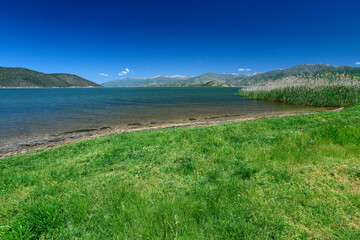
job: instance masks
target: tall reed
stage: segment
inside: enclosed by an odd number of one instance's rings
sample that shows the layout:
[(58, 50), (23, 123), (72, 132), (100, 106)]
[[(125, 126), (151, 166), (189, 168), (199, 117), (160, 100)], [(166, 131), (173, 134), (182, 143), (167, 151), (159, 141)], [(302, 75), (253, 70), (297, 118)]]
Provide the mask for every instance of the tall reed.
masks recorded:
[(264, 100), (276, 102), (280, 102), (292, 104), (315, 106), (340, 107), (345, 106), (360, 105), (360, 74), (356, 73), (352, 74), (341, 73), (319, 73), (317, 74), (298, 74), (300, 75), (286, 77), (272, 81), (266, 81), (260, 82), (256, 85), (247, 87), (238, 92), (238, 95), (252, 99)]
[(277, 88), (270, 89), (256, 90), (252, 90), (246, 89), (238, 92), (238, 95), (252, 99), (265, 100), (269, 101), (278, 102), (301, 105), (335, 107), (351, 106), (360, 104), (360, 87), (357, 85), (326, 85), (322, 86), (318, 86), (314, 87), (308, 86), (289, 86)]

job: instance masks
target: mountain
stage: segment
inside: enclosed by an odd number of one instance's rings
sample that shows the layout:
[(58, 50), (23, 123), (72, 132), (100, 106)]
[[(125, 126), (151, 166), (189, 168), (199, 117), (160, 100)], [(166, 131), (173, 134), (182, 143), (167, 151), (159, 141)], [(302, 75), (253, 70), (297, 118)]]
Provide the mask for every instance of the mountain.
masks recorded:
[(40, 87), (38, 88), (47, 87), (100, 87), (100, 85), (80, 77), (76, 75), (61, 73), (47, 74), (31, 70), (24, 68), (16, 68), (0, 67), (0, 88), (15, 87)]
[(106, 82), (102, 84), (102, 86), (107, 87), (139, 87), (143, 86), (160, 85), (166, 84), (190, 78), (191, 77), (186, 76), (177, 75), (173, 76), (157, 76), (150, 78), (133, 78), (119, 79)]

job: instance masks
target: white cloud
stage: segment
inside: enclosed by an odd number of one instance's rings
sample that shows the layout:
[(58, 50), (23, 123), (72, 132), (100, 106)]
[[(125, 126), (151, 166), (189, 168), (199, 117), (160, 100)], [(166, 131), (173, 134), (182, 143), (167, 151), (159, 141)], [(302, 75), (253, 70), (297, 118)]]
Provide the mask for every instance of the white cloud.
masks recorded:
[(100, 73), (99, 75), (107, 77), (110, 75), (105, 73)]
[(251, 71), (251, 69), (249, 69), (239, 68), (238, 71)]
[(118, 73), (119, 76), (125, 75), (129, 73), (130, 72), (129, 68), (124, 68), (126, 69)]
[(357, 62), (354, 64), (359, 65), (360, 65), (360, 62)]

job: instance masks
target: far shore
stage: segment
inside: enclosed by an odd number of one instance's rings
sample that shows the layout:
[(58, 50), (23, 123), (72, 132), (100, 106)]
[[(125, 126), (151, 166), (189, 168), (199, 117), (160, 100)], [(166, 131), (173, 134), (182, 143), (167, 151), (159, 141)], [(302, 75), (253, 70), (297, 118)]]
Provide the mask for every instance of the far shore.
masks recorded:
[(60, 134), (50, 137), (44, 137), (40, 140), (35, 140), (31, 142), (24, 143), (5, 150), (0, 150), (0, 159), (6, 157), (20, 155), (35, 150), (41, 150), (45, 151), (50, 150), (55, 147), (68, 144), (82, 140), (87, 139), (102, 137), (109, 135), (125, 133), (169, 128), (172, 127), (185, 127), (208, 126), (216, 125), (229, 122), (239, 122), (255, 120), (261, 118), (282, 117), (286, 116), (305, 115), (326, 111), (339, 111), (344, 108), (319, 108), (319, 111), (303, 111), (287, 112), (267, 113), (247, 115), (241, 117), (237, 116), (222, 116), (204, 120), (198, 120), (188, 119), (187, 121), (179, 123), (162, 123), (155, 125), (145, 125), (147, 126), (136, 125), (126, 128), (104, 128), (103, 130), (87, 131), (82, 131), (82, 130)]
[(182, 86), (174, 86), (156, 85), (136, 86), (112, 86), (108, 87), (104, 86), (99, 85), (101, 86), (81, 86), (61, 87), (6, 87), (0, 86), (0, 89), (53, 89), (53, 88), (57, 89), (78, 88), (144, 88), (153, 87), (160, 88), (173, 87), (182, 88), (197, 87), (202, 88), (207, 87), (214, 88), (212, 87), (239, 88), (243, 88), (248, 86), (200, 86), (196, 85)]

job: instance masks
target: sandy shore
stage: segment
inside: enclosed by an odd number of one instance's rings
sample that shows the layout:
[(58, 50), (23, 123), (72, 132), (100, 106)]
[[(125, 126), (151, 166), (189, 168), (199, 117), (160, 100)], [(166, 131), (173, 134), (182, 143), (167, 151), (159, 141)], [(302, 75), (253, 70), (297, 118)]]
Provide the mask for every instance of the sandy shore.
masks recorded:
[[(133, 126), (117, 128), (113, 128), (88, 132), (72, 132), (40, 137), (32, 140), (13, 144), (0, 148), (0, 159), (6, 157), (13, 156), (26, 153), (30, 151), (42, 149), (46, 151), (55, 147), (75, 142), (86, 139), (91, 139), (91, 138), (107, 136), (108, 135), (126, 133), (140, 131), (161, 129), (173, 127), (183, 127), (206, 126), (210, 126), (228, 122), (237, 122), (248, 121), (263, 118), (277, 117), (313, 114), (317, 112), (293, 112), (271, 113), (258, 114), (240, 117), (236, 115), (230, 116), (222, 116), (200, 120), (188, 120), (178, 123), (160, 123), (156, 125), (137, 126)], [(344, 108), (330, 109), (332, 110), (321, 108), (318, 112), (327, 111), (339, 111)]]

